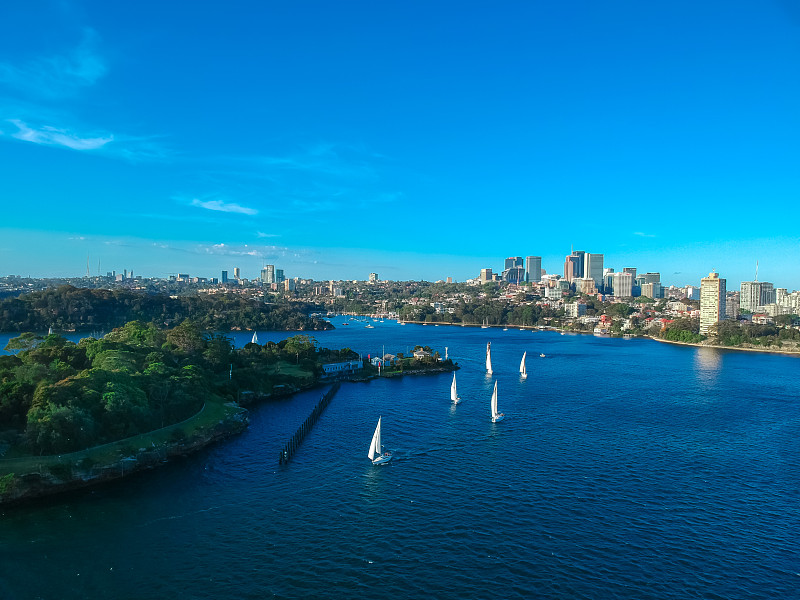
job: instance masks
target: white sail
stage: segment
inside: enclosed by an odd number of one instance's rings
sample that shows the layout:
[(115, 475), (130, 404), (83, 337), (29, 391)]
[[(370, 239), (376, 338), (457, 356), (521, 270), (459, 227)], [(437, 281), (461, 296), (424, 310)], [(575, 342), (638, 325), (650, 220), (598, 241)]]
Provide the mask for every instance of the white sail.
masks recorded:
[(491, 411), (492, 419), (494, 420), (498, 417), (497, 404), (497, 381), (495, 381), (494, 390), (491, 399)]
[(257, 332), (254, 331), (253, 336), (251, 342), (256, 344), (258, 343)]
[(380, 456), (381, 452), (381, 418), (380, 416), (373, 436), (371, 442), (370, 447), (368, 453), (368, 459), (373, 460), (378, 456)]
[(451, 389), (451, 401), (454, 403), (458, 403), (460, 399), (459, 398), (457, 393), (456, 376), (454, 372), (453, 382), (452, 380)]
[(523, 379), (527, 377), (526, 366), (526, 352), (524, 352), (523, 355), (520, 365), (520, 373)]
[(491, 358), (491, 342), (487, 342), (486, 357), (486, 367), (487, 373), (491, 375), (493, 373), (492, 369)]

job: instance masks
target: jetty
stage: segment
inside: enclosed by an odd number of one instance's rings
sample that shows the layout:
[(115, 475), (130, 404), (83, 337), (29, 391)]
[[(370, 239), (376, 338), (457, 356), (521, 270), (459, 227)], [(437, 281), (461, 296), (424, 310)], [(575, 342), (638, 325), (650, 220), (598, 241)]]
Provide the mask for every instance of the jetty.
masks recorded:
[(340, 382), (336, 382), (322, 397), (305, 420), (300, 426), (295, 433), (287, 442), (279, 454), (279, 464), (288, 464), (304, 438), (311, 430), (322, 414), (340, 387)]

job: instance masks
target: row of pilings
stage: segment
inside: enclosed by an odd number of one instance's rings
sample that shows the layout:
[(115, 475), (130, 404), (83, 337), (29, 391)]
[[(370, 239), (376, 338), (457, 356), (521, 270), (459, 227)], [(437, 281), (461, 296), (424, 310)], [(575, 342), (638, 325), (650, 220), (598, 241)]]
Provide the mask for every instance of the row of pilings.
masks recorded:
[(321, 398), (310, 414), (285, 445), (279, 456), (279, 464), (286, 464), (293, 456), (302, 441), (318, 420), (329, 403), (340, 387), (340, 383), (336, 382)]

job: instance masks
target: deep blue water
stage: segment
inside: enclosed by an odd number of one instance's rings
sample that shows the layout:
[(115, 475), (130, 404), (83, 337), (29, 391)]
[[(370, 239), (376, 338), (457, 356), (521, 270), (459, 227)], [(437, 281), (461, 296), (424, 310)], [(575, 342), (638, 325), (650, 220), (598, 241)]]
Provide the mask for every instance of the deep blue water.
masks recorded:
[[(252, 409), (250, 428), (242, 435), (182, 461), (109, 486), (0, 512), (0, 598), (97, 598), (568, 598), (707, 599), (796, 598), (800, 585), (800, 358), (671, 346), (647, 340), (625, 340), (541, 332), (386, 324), (368, 330), (358, 323), (314, 335), (326, 347), (349, 347), (365, 353), (405, 351), (417, 343), (445, 349), (463, 366), (457, 375), (462, 404), (452, 408), (448, 399), (450, 374), (344, 384), (289, 465), (278, 467), (277, 452), (319, 398), (322, 389)], [(365, 455), (379, 414), (383, 416), (383, 442), (397, 456), (389, 466), (373, 467)], [(484, 374), (484, 349), (491, 339), (503, 421), (493, 425), (488, 418), (492, 379)], [(528, 350), (528, 380), (520, 381), (517, 370), (523, 350)], [(260, 342), (291, 335), (259, 333)], [(252, 334), (240, 334), (237, 343), (248, 342)]]

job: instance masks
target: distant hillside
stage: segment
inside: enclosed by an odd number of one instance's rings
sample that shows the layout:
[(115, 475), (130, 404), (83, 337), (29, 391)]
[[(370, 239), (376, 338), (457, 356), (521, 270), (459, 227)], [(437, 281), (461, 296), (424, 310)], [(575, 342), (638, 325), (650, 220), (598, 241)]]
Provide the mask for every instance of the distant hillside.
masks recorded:
[(329, 323), (306, 316), (316, 307), (304, 303), (272, 304), (226, 295), (178, 297), (141, 294), (125, 290), (85, 289), (67, 285), (0, 300), (0, 331), (46, 331), (51, 327), (56, 331), (107, 331), (131, 321), (153, 322), (159, 327), (173, 327), (190, 318), (197, 326), (210, 331), (228, 331), (233, 329), (288, 330), (321, 330), (333, 328)]

